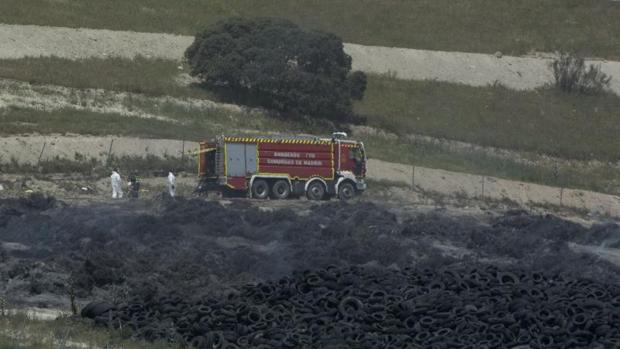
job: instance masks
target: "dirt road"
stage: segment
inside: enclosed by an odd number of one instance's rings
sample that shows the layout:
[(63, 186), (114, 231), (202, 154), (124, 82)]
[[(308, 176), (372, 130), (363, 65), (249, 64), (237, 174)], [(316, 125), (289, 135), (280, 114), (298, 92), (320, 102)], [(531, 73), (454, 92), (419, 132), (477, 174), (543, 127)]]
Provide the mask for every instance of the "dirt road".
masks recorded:
[[(516, 89), (533, 89), (550, 83), (552, 77), (548, 65), (551, 59), (547, 56), (531, 57), (516, 57), (504, 56), (499, 58), (494, 55), (469, 53), (432, 51), (400, 48), (360, 45), (346, 43), (345, 50), (353, 59), (353, 69), (380, 74), (390, 73), (400, 79), (444, 81), (475, 86), (482, 86), (497, 83)], [(139, 55), (180, 61), (185, 50), (191, 43), (194, 37), (164, 34), (87, 29), (0, 24), (0, 58), (16, 59), (28, 56), (56, 56), (71, 59), (94, 57), (103, 58), (113, 56), (132, 58)], [(612, 76), (611, 90), (620, 95), (620, 62), (602, 61), (591, 61), (600, 65), (603, 71)]]
[(105, 58), (110, 56), (132, 58), (139, 55), (152, 58), (162, 58), (172, 60), (181, 59), (183, 51), (192, 43), (193, 37), (168, 34), (146, 33), (141, 33), (126, 31), (118, 31), (36, 26), (32, 25), (12, 25), (0, 24), (0, 58), (15, 59), (30, 56), (54, 56), (71, 59), (77, 59), (91, 57)]
[[(620, 218), (620, 197), (588, 191), (553, 187), (486, 176), (482, 176), (394, 163), (373, 159), (369, 159), (368, 174), (369, 179), (400, 183), (416, 190), (444, 195), (500, 201), (507, 200), (526, 206), (534, 205), (566, 207)], [(7, 163), (14, 159), (21, 163), (36, 164), (39, 159), (43, 160), (59, 158), (74, 159), (77, 153), (87, 159), (94, 158), (100, 161), (105, 161), (109, 154), (120, 157), (125, 156), (142, 156), (146, 154), (161, 157), (169, 156), (178, 157), (184, 152), (190, 152), (198, 147), (197, 143), (177, 140), (145, 139), (126, 137), (65, 136), (53, 135), (49, 136), (0, 137), (0, 163)]]

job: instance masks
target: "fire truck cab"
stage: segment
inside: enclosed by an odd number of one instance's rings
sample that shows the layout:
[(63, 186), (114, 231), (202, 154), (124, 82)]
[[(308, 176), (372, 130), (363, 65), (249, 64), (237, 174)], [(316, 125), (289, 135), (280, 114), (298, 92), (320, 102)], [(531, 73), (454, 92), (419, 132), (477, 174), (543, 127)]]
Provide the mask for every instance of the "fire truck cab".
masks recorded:
[(250, 197), (258, 199), (285, 199), (304, 195), (311, 200), (323, 200), (336, 196), (341, 199), (348, 200), (365, 190), (367, 186), (365, 180), (367, 160), (363, 143), (349, 139), (345, 133), (339, 132), (333, 134), (331, 138), (322, 138), (309, 136), (273, 137), (237, 137), (221, 136), (209, 141), (200, 142), (200, 149), (198, 153), (199, 171), (201, 179), (198, 190), (202, 192), (213, 191), (247, 193)]

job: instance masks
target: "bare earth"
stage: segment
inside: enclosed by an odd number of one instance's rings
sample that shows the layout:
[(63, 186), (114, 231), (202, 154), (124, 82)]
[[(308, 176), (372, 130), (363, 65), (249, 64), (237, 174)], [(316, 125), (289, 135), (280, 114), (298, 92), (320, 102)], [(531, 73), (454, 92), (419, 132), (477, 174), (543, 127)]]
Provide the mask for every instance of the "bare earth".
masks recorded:
[[(387, 162), (370, 158), (368, 166), (368, 178), (392, 182), (423, 192), (436, 193), (448, 196), (498, 201), (507, 200), (526, 206), (534, 205), (545, 206), (566, 207), (620, 218), (620, 197), (583, 190), (566, 189), (503, 179), (455, 172)], [(157, 156), (180, 156), (183, 152), (190, 153), (198, 148), (197, 143), (174, 140), (145, 139), (124, 137), (56, 136), (14, 136), (0, 138), (0, 162), (10, 162), (12, 158), (24, 163), (36, 164), (39, 159), (67, 158), (72, 159), (78, 154), (103, 161), (107, 158), (108, 152), (117, 156), (143, 156), (147, 154)]]
[(497, 201), (508, 200), (525, 206), (534, 205), (545, 206), (568, 207), (620, 218), (620, 197), (611, 195), (582, 190), (566, 189), (529, 183), (449, 171), (387, 162), (374, 159), (370, 159), (368, 167), (368, 178), (400, 183), (420, 191), (438, 193), (444, 195), (468, 198), (488, 199)]
[[(549, 68), (550, 57), (497, 57), (493, 55), (418, 50), (345, 44), (345, 49), (353, 58), (354, 68), (373, 73), (389, 73), (401, 79), (428, 79), (480, 86), (498, 82), (516, 89), (536, 88), (550, 82)], [(72, 59), (117, 56), (131, 58), (139, 55), (180, 61), (185, 48), (192, 42), (193, 37), (176, 35), (119, 31), (0, 24), (0, 58), (16, 59), (28, 56), (57, 56)], [(411, 166), (371, 160), (369, 177), (398, 182), (426, 191), (432, 191), (444, 194), (483, 197), (500, 200), (507, 199), (521, 203), (532, 203), (576, 207), (620, 217), (618, 197), (583, 191), (567, 190), (512, 181), (417, 167), (413, 170)], [(165, 116), (146, 111), (126, 108), (123, 103), (125, 98), (147, 98), (127, 94), (90, 89), (80, 90), (51, 86), (34, 86), (16, 81), (2, 80), (0, 86), (4, 92), (0, 96), (0, 108), (12, 106), (51, 110), (66, 108), (104, 112), (114, 112), (133, 117), (152, 118), (169, 121)], [(55, 157), (73, 158), (76, 153), (100, 159), (108, 155), (112, 137), (78, 137), (32, 136), (28, 137), (9, 137), (1, 139), (0, 161), (8, 162), (12, 157), (28, 163)], [(116, 155), (131, 155), (148, 153), (159, 156), (168, 155), (179, 155), (181, 151), (193, 147), (176, 140), (146, 140), (114, 137), (112, 153)], [(599, 62), (606, 73), (615, 76), (613, 90), (620, 94), (620, 62)], [(158, 99), (150, 98), (146, 103), (172, 102), (193, 105), (196, 101), (179, 101), (168, 98)], [(199, 108), (223, 107), (233, 109), (239, 107), (202, 101)]]
[[(168, 117), (165, 112), (160, 112), (168, 107), (178, 107), (188, 110), (192, 110), (197, 114), (216, 109), (220, 109), (236, 113), (245, 111), (261, 112), (232, 104), (222, 103), (203, 99), (187, 98), (177, 98), (169, 96), (155, 97), (141, 94), (99, 89), (82, 89), (43, 84), (31, 84), (27, 82), (0, 78), (0, 109), (11, 107), (46, 111), (67, 110), (87, 111), (101, 113), (111, 113), (128, 117), (150, 118), (173, 123), (181, 122)], [(415, 134), (408, 134), (406, 138), (413, 141), (437, 145), (455, 152), (461, 151), (478, 153), (531, 165), (535, 164), (551, 166), (559, 164), (581, 167), (604, 166), (596, 160), (586, 161), (566, 159), (533, 153), (518, 152), (505, 149), (478, 145), (470, 143)], [(395, 140), (400, 136), (373, 127), (361, 125), (347, 125), (355, 136), (366, 135), (375, 136)], [(224, 131), (224, 127), (210, 120), (211, 127)], [(252, 130), (238, 129), (243, 132), (252, 134)], [(620, 169), (620, 162), (612, 164)]]
[[(353, 68), (370, 73), (384, 74), (389, 73), (401, 79), (420, 80), (433, 80), (464, 84), (474, 86), (482, 86), (497, 83), (516, 89), (533, 89), (550, 83), (552, 78), (549, 67), (550, 57), (516, 57), (504, 56), (500, 58), (493, 55), (470, 53), (434, 51), (374, 46), (368, 46), (346, 43), (345, 50), (353, 59)], [(71, 28), (0, 24), (0, 58), (18, 59), (28, 56), (56, 56), (71, 59), (95, 57), (103, 58), (113, 56), (132, 58), (138, 56), (176, 60), (181, 60), (185, 49), (192, 43), (194, 37), (165, 34)], [(613, 77), (610, 89), (620, 95), (620, 62), (592, 60), (591, 63), (600, 64), (603, 71)]]

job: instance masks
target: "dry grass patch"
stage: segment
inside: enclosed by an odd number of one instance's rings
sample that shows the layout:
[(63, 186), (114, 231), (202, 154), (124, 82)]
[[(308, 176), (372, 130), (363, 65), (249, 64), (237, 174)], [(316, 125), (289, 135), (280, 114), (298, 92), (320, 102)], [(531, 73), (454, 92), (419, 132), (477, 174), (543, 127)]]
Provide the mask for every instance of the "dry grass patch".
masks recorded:
[(109, 331), (93, 327), (88, 323), (79, 319), (63, 318), (53, 321), (44, 321), (32, 320), (22, 314), (12, 316), (0, 316), (0, 349), (53, 349), (62, 348), (99, 349), (103, 348), (114, 349), (175, 349), (179, 346), (169, 343), (158, 342), (154, 343), (132, 340), (130, 331)]

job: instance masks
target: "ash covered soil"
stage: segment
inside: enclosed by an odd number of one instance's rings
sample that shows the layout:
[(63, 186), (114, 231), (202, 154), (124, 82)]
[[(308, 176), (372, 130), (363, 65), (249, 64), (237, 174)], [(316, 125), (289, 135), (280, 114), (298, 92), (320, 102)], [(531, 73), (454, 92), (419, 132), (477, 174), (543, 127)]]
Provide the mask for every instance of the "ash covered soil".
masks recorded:
[(66, 308), (72, 293), (82, 305), (92, 301), (81, 314), (101, 326), (131, 328), (135, 336), (150, 339), (162, 338), (204, 348), (332, 347), (337, 348), (470, 347), (618, 347), (620, 343), (620, 267), (600, 257), (595, 250), (605, 247), (607, 253), (620, 247), (620, 227), (613, 223), (584, 226), (547, 215), (543, 216), (514, 211), (484, 216), (459, 216), (442, 211), (408, 212), (369, 202), (312, 204), (307, 202), (276, 206), (244, 200), (219, 202), (194, 199), (131, 201), (70, 205), (42, 195), (24, 199), (0, 199), (0, 293), (11, 303)]

